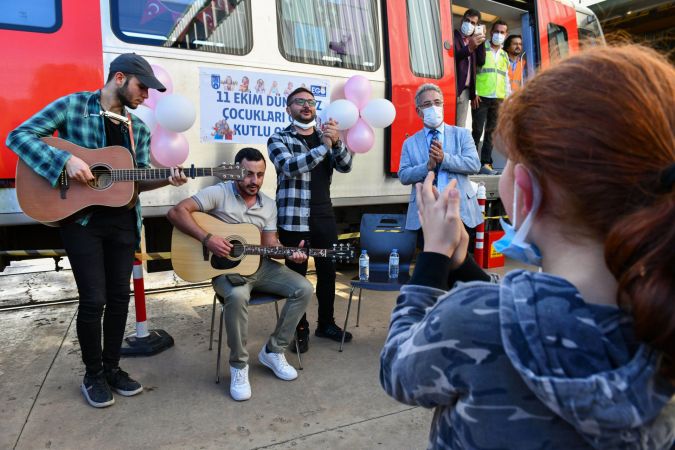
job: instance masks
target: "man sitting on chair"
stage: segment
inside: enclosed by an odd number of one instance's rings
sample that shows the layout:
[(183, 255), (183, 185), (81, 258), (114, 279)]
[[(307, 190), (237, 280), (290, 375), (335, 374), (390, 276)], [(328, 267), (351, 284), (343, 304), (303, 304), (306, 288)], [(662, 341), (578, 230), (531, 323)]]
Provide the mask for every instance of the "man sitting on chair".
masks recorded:
[[(248, 304), (252, 289), (283, 296), (287, 298), (274, 331), (259, 353), (260, 362), (272, 370), (277, 377), (289, 381), (298, 377), (297, 371), (286, 362), (284, 352), (292, 338), (298, 323), (304, 313), (313, 293), (313, 287), (307, 279), (281, 264), (264, 257), (257, 272), (244, 278), (245, 284), (234, 286), (224, 274), (212, 280), (213, 288), (224, 300), (227, 343), (230, 350), (229, 364), (231, 377), (230, 394), (234, 400), (241, 401), (251, 398), (251, 389), (248, 377), (248, 353), (246, 348), (248, 329)], [(191, 214), (197, 211), (210, 213), (228, 223), (252, 223), (262, 231), (261, 242), (262, 246), (281, 246), (276, 235), (277, 211), (275, 201), (260, 191), (266, 168), (266, 163), (262, 154), (254, 148), (244, 148), (235, 155), (235, 162), (241, 164), (246, 171), (245, 178), (240, 181), (222, 182), (204, 189), (193, 196), (180, 202), (169, 211), (168, 218), (179, 230), (190, 235), (207, 247), (212, 254), (223, 257), (229, 255), (233, 247), (225, 238), (210, 234), (196, 223)], [(294, 252), (290, 259), (299, 264), (308, 258), (303, 252)]]

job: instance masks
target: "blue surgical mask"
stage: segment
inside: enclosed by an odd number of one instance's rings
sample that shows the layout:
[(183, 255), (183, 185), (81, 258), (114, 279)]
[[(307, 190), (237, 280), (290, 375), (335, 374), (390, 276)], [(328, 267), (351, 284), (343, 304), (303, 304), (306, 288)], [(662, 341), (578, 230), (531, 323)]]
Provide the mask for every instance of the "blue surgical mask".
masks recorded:
[(531, 228), (533, 220), (541, 203), (541, 190), (536, 180), (531, 176), (534, 197), (532, 207), (519, 229), (516, 229), (516, 216), (518, 209), (518, 188), (514, 179), (513, 218), (513, 225), (509, 224), (502, 219), (500, 219), (501, 226), (505, 232), (504, 236), (493, 244), (495, 250), (510, 258), (532, 265), (541, 266), (542, 254), (536, 245), (526, 241), (528, 233)]

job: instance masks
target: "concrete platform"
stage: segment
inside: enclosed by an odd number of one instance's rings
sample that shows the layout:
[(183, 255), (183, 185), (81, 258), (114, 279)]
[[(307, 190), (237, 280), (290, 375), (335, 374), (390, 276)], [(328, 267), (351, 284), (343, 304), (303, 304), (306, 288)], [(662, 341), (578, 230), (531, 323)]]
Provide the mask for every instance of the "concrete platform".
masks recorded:
[[(351, 328), (355, 339), (339, 354), (337, 342), (311, 337), (309, 352), (303, 355), (304, 369), (297, 380), (290, 382), (281, 381), (257, 361), (257, 354), (273, 327), (275, 318), (273, 305), (251, 307), (248, 350), (251, 354), (250, 373), (253, 395), (250, 401), (238, 403), (229, 398), (229, 372), (225, 350), (221, 383), (215, 384), (216, 350), (208, 351), (212, 292), (210, 287), (149, 295), (147, 306), (150, 329), (165, 329), (175, 340), (175, 346), (155, 356), (122, 359), (122, 367), (144, 384), (145, 392), (130, 398), (117, 396), (114, 406), (96, 410), (86, 404), (79, 389), (83, 371), (75, 329), (76, 304), (0, 311), (2, 322), (0, 356), (0, 448), (34, 449), (39, 448), (77, 449), (82, 448), (216, 448), (249, 449), (361, 448), (410, 449), (425, 448), (432, 411), (400, 404), (386, 396), (378, 384), (379, 352), (386, 336), (390, 314), (397, 293), (364, 293), (360, 328)], [(0, 278), (3, 304), (24, 303), (17, 298), (29, 294), (35, 299), (52, 299), (71, 291), (67, 272), (16, 275)], [(348, 282), (353, 273), (343, 273), (339, 275), (335, 317), (342, 324), (347, 305)], [(316, 305), (314, 301), (308, 312), (311, 324), (316, 320)], [(129, 319), (128, 332), (134, 332), (133, 311)], [(297, 366), (295, 354), (287, 353), (288, 361)], [(354, 309), (350, 327), (356, 323)], [(50, 281), (35, 281), (46, 276)]]
[[(251, 400), (240, 403), (230, 399), (226, 344), (224, 348), (221, 383), (215, 384), (217, 331), (212, 352), (208, 350), (213, 291), (209, 288), (190, 289), (171, 272), (145, 274), (145, 290), (173, 287), (181, 290), (147, 295), (148, 322), (151, 329), (164, 329), (175, 339), (175, 346), (151, 357), (123, 358), (121, 366), (145, 385), (145, 392), (132, 398), (117, 396), (114, 406), (98, 410), (87, 405), (79, 390), (84, 370), (76, 337), (75, 322), (77, 291), (69, 269), (54, 273), (52, 261), (23, 263), (0, 274), (0, 369), (0, 449), (160, 448), (175, 449), (316, 449), (425, 449), (432, 411), (400, 404), (386, 396), (379, 384), (379, 358), (397, 293), (364, 291), (360, 327), (356, 328), (356, 298), (353, 305), (349, 328), (355, 339), (339, 354), (337, 342), (311, 336), (309, 352), (303, 355), (304, 369), (297, 380), (285, 383), (257, 361), (257, 354), (276, 322), (273, 304), (251, 307), (249, 337)], [(342, 326), (348, 302), (349, 282), (355, 271), (337, 272), (336, 320)], [(311, 324), (315, 324), (317, 311), (315, 298), (307, 312)], [(129, 335), (135, 331), (134, 311), (131, 307), (127, 328)], [(288, 351), (287, 360), (297, 368), (297, 357)], [(45, 302), (74, 300), (60, 305), (45, 305)], [(504, 268), (492, 271), (504, 274)]]

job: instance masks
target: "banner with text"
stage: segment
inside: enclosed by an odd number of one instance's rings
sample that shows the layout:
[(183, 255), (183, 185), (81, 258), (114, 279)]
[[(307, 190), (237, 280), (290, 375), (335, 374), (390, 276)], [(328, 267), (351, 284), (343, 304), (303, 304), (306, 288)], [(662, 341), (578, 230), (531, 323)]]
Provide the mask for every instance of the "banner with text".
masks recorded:
[(249, 144), (266, 143), (271, 135), (287, 127), (291, 120), (286, 111), (286, 98), (290, 92), (299, 87), (305, 87), (313, 93), (317, 102), (317, 115), (327, 107), (330, 96), (330, 87), (327, 80), (292, 76), (276, 73), (263, 73), (251, 71), (228, 70), (200, 67), (200, 141), (204, 143), (216, 142)]

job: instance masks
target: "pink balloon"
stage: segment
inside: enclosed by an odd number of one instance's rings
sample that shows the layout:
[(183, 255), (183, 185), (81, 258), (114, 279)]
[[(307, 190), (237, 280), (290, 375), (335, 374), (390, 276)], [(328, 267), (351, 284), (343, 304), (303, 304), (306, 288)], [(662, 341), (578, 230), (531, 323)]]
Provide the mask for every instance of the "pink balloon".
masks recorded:
[(165, 94), (171, 94), (173, 91), (173, 85), (171, 77), (167, 71), (162, 67), (158, 65), (152, 64), (151, 67), (156, 77), (166, 88)]
[(372, 148), (374, 141), (374, 134), (373, 130), (363, 119), (359, 119), (354, 126), (351, 127), (347, 132), (346, 138), (347, 148), (353, 152), (358, 153), (365, 153)]
[(345, 84), (341, 82), (338, 82), (331, 90), (331, 94), (330, 98), (331, 102), (341, 99), (345, 99), (345, 94), (344, 90)]
[(158, 65), (152, 64), (151, 67), (152, 68), (156, 78), (166, 87), (166, 92), (160, 92), (154, 89), (149, 89), (148, 94), (148, 98), (144, 101), (144, 105), (151, 109), (155, 108), (157, 103), (162, 96), (170, 94), (173, 92), (173, 85), (172, 80), (168, 72), (162, 67)]
[(344, 90), (345, 98), (355, 104), (360, 111), (368, 102), (371, 94), (371, 87), (368, 79), (361, 75), (354, 75), (348, 79), (344, 86)]
[(189, 151), (189, 143), (183, 134), (174, 132), (164, 129), (158, 125), (152, 134), (151, 141), (151, 160), (154, 165), (160, 167), (173, 167), (184, 163), (187, 158)]

